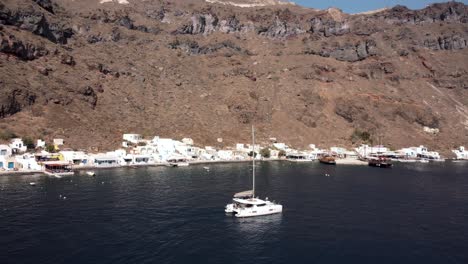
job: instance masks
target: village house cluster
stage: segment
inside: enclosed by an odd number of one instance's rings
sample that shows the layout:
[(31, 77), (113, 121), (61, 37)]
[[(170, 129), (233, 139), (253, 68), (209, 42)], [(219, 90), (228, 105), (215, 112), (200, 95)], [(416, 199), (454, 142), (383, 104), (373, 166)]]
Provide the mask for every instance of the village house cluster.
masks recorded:
[[(438, 152), (430, 151), (423, 146), (404, 148), (397, 150), (391, 150), (384, 146), (376, 146), (362, 145), (352, 151), (341, 147), (332, 147), (328, 149), (321, 149), (312, 144), (305, 150), (294, 149), (284, 143), (277, 142), (276, 138), (270, 138), (270, 143), (262, 145), (258, 144), (253, 145), (238, 143), (231, 147), (219, 148), (209, 146), (201, 147), (195, 146), (193, 140), (189, 138), (177, 140), (155, 136), (151, 139), (145, 139), (141, 134), (124, 134), (121, 148), (113, 151), (102, 153), (91, 153), (60, 148), (64, 145), (63, 139), (54, 139), (51, 146), (46, 150), (46, 142), (42, 140), (36, 140), (35, 150), (28, 150), (21, 138), (13, 138), (9, 145), (0, 145), (0, 171), (19, 171), (28, 172), (41, 171), (46, 172), (63, 171), (68, 172), (72, 169), (148, 165), (165, 165), (180, 166), (194, 163), (236, 161), (249, 160), (254, 152), (256, 159), (282, 159), (290, 161), (313, 161), (325, 156), (333, 156), (343, 164), (351, 164), (355, 161), (372, 157), (384, 157), (395, 161), (406, 162), (431, 161), (443, 161)], [(462, 146), (452, 151), (457, 159), (468, 159), (468, 151)]]

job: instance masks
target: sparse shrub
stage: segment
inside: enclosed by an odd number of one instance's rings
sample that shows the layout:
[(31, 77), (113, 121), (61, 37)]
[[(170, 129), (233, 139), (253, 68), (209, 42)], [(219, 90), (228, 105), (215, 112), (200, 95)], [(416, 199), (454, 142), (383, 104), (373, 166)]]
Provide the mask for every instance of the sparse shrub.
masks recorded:
[[(248, 154), (249, 157), (252, 157), (254, 152), (252, 151), (251, 150)], [(257, 157), (258, 153), (255, 152), (255, 157)]]
[(351, 136), (351, 141), (354, 143), (359, 140), (362, 141), (366, 142), (370, 141), (371, 138), (371, 134), (370, 133), (366, 131), (362, 131), (358, 129), (356, 129)]
[(265, 158), (270, 158), (271, 154), (270, 149), (268, 148), (264, 148), (260, 150), (260, 155)]
[(14, 132), (7, 130), (3, 130), (5, 131), (0, 131), (0, 139), (3, 140), (10, 140), (14, 138), (17, 138), (17, 136)]
[(49, 145), (49, 144), (45, 146), (46, 151), (50, 153), (55, 153), (56, 151), (55, 146), (53, 145)]
[(32, 150), (35, 149), (35, 145), (33, 140), (29, 137), (25, 137), (22, 139), (24, 144), (27, 148), (28, 150)]

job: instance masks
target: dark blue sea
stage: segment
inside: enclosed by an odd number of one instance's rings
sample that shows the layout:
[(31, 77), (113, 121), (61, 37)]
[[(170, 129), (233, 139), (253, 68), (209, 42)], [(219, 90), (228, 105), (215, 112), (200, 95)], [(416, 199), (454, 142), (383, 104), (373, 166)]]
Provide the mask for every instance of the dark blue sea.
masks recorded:
[[(329, 166), (315, 163), (261, 162), (257, 171), (257, 194), (284, 204), (284, 214), (256, 218), (236, 219), (226, 215), (223, 210), (235, 192), (249, 189), (251, 182), (251, 167), (249, 163), (211, 164), (208, 172), (200, 164), (183, 168), (150, 167), (134, 169), (128, 168), (97, 171), (96, 177), (91, 177), (80, 171), (73, 177), (53, 178), (42, 176), (0, 176), (0, 263), (68, 263), (243, 263), (442, 263), (468, 263), (468, 163), (398, 164), (392, 169), (371, 168), (366, 166)], [(29, 185), (33, 180), (37, 186)]]

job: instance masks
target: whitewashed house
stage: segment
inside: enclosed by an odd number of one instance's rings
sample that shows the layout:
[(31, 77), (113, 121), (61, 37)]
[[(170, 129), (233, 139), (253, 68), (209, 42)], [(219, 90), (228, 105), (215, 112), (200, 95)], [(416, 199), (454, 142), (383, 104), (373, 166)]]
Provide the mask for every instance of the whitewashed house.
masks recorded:
[(225, 160), (223, 161), (233, 160), (234, 154), (233, 156), (233, 151), (231, 150), (220, 150), (218, 151), (217, 152), (217, 156), (219, 160)]
[(187, 144), (183, 142), (178, 141), (174, 141), (174, 145), (177, 153), (178, 153), (187, 158), (191, 159), (195, 157), (196, 159), (197, 153), (195, 152), (195, 148), (191, 145)]
[(434, 159), (436, 160), (441, 159), (440, 154), (437, 152), (432, 151), (428, 151), (428, 148), (422, 145), (418, 147), (416, 147), (404, 148), (397, 151), (399, 154), (405, 158), (421, 158)]
[(101, 155), (97, 155), (93, 157), (93, 165), (96, 167), (115, 167), (120, 165), (120, 161), (118, 157), (113, 156)]
[(364, 145), (359, 146), (361, 147), (355, 148), (355, 150), (358, 154), (358, 155), (363, 157), (374, 156), (384, 154), (388, 152), (389, 150), (388, 148), (382, 145), (372, 146)]
[(284, 143), (274, 143), (273, 146), (277, 149), (281, 150), (288, 151), (289, 147)]
[(240, 143), (237, 143), (236, 146), (236, 150), (239, 151), (244, 151), (245, 147), (244, 144)]
[(116, 151), (104, 153), (92, 154), (90, 156), (90, 164), (91, 164), (96, 167), (115, 167), (121, 165), (123, 158), (126, 154), (125, 150), (116, 150)]
[(464, 146), (460, 146), (458, 149), (454, 150), (451, 151), (456, 155), (456, 159), (461, 160), (468, 160), (468, 151), (464, 149), (466, 148)]
[(21, 169), (28, 170), (42, 171), (42, 166), (39, 164), (38, 163), (35, 158), (35, 155), (31, 154), (22, 154), (24, 155), (19, 155), (15, 156), (16, 162)]
[[(0, 145), (0, 170), (4, 170), (8, 169), (8, 159), (10, 158), (12, 154), (12, 150), (10, 146), (6, 145)], [(14, 166), (14, 165), (15, 164), (11, 165)]]
[(53, 144), (55, 147), (59, 147), (63, 145), (64, 145), (64, 140), (59, 138), (55, 139), (53, 139)]
[(153, 139), (153, 144), (156, 144), (158, 152), (160, 156), (160, 160), (165, 161), (175, 154), (176, 153), (176, 149), (174, 140), (167, 138), (160, 138), (158, 137), (155, 143)]
[(36, 144), (36, 148), (45, 148), (46, 144), (46, 142), (44, 140), (40, 139), (38, 139)]
[(143, 141), (143, 136), (139, 134), (123, 134), (123, 140), (131, 143), (135, 144), (139, 143), (142, 139)]
[(331, 147), (330, 150), (332, 154), (336, 155), (341, 158), (357, 158), (358, 156), (358, 154), (354, 151), (347, 150), (346, 148), (338, 147)]
[(90, 158), (85, 152), (81, 151), (74, 151), (66, 150), (58, 152), (63, 156), (63, 160), (68, 162), (71, 164), (79, 166), (84, 166), (89, 165), (89, 160)]
[(183, 138), (182, 141), (184, 144), (189, 145), (193, 145), (194, 143), (193, 139), (189, 138)]
[(12, 139), (10, 144), (9, 145), (13, 154), (16, 153), (23, 153), (27, 151), (27, 146), (25, 146), (22, 139), (18, 138), (13, 138), (15, 139)]

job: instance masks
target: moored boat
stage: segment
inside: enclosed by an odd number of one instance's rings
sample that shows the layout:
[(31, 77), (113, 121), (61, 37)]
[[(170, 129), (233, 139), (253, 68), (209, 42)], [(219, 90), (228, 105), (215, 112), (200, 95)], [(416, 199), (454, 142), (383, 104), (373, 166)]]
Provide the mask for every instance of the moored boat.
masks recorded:
[(325, 156), (319, 159), (319, 161), (320, 163), (330, 165), (336, 165), (336, 162), (334, 157), (330, 156)]
[(74, 175), (74, 172), (72, 168), (72, 165), (67, 162), (54, 161), (52, 162), (44, 162), (44, 173), (50, 176), (54, 176), (55, 177), (60, 178), (61, 176)]
[(186, 158), (180, 157), (176, 157), (178, 158), (171, 158), (167, 160), (168, 164), (168, 166), (173, 167), (182, 167), (189, 166), (189, 164)]
[(390, 160), (390, 159), (382, 157), (377, 157), (379, 158), (370, 158), (368, 162), (368, 165), (372, 167), (387, 168), (389, 168), (393, 166), (393, 165)]

